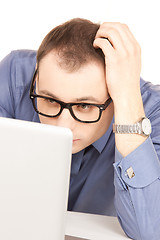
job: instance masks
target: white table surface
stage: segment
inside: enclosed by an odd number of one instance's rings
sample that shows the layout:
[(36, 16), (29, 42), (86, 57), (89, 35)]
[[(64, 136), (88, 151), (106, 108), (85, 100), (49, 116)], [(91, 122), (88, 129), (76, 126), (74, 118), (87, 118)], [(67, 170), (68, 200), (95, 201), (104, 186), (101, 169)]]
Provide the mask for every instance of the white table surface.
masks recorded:
[[(124, 233), (116, 217), (111, 217), (98, 215), (88, 214), (73, 212), (67, 212), (66, 234), (67, 235), (65, 239), (68, 240), (88, 239), (91, 240), (124, 240), (129, 239)], [(73, 237), (68, 237), (71, 236)]]

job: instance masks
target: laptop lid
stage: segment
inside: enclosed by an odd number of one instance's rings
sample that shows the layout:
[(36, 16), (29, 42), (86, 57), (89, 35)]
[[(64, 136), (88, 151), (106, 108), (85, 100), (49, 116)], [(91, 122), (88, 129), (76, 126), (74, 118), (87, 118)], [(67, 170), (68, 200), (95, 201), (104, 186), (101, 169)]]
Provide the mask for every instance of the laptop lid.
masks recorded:
[(18, 120), (4, 118), (0, 118), (0, 239), (5, 240), (40, 240), (44, 239), (51, 240), (55, 239), (60, 240), (64, 239), (65, 218), (67, 206), (71, 158), (72, 144), (72, 134), (69, 129), (36, 123)]

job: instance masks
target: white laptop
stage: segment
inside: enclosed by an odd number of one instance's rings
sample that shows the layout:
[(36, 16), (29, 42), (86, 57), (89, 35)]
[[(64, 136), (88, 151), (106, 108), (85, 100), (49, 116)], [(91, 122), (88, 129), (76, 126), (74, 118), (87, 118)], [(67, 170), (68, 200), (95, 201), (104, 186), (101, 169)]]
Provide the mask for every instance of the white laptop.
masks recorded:
[(4, 118), (0, 118), (0, 240), (60, 240), (64, 239), (65, 223), (65, 217), (67, 209), (71, 157), (72, 143), (72, 134), (69, 129), (24, 121)]

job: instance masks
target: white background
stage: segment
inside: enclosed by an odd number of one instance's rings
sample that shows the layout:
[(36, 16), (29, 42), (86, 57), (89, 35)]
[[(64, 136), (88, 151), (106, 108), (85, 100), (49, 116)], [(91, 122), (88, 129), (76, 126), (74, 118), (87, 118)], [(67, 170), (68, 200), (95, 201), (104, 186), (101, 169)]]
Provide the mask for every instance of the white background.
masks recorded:
[(41, 42), (44, 37), (52, 28), (61, 23), (75, 17), (80, 17), (88, 19), (95, 22), (114, 21), (126, 23), (134, 34), (141, 46), (142, 52), (142, 70), (141, 75), (145, 80), (150, 81), (156, 84), (160, 84), (160, 76), (159, 72), (160, 66), (160, 10), (160, 4), (159, 0), (83, 0), (61, 0), (57, 1), (53, 0), (25, 0), (27, 1), (19, 0), (0, 0), (0, 60), (12, 50), (21, 49), (38, 49)]

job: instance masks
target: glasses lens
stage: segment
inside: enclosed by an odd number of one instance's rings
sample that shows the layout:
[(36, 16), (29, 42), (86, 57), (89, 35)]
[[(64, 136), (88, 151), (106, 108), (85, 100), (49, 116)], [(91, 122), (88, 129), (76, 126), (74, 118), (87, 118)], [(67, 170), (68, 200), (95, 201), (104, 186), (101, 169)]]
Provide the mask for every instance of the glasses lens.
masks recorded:
[(100, 111), (98, 107), (91, 105), (83, 104), (79, 104), (81, 105), (74, 105), (73, 104), (72, 109), (74, 113), (75, 117), (82, 121), (95, 121), (99, 119)]
[(51, 98), (35, 97), (35, 106), (40, 113), (50, 116), (55, 116), (60, 112), (61, 106), (61, 105), (52, 99)]

